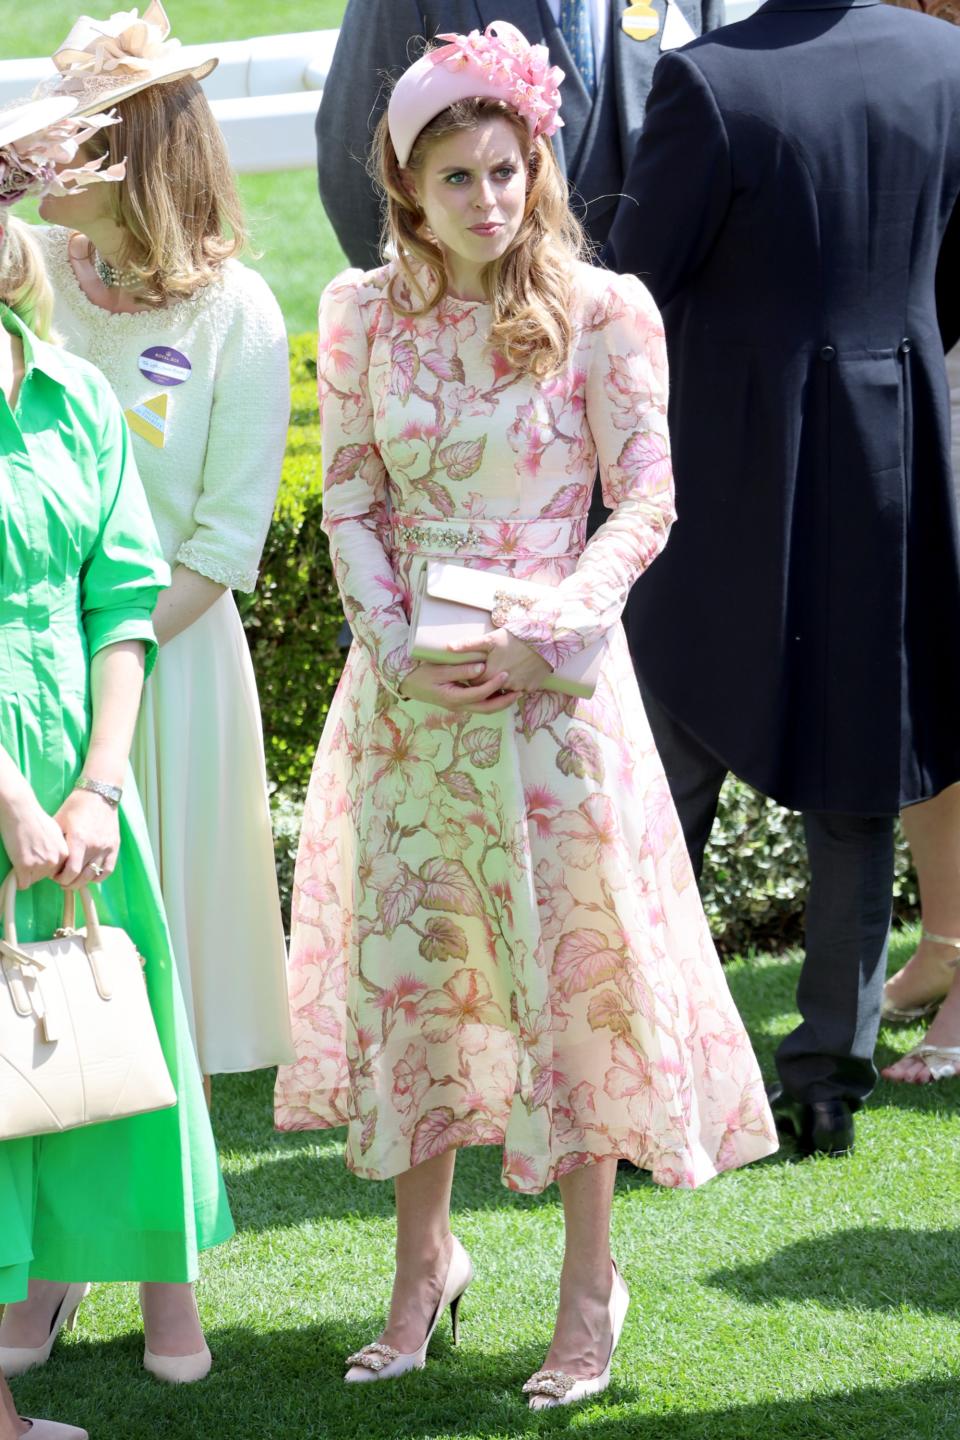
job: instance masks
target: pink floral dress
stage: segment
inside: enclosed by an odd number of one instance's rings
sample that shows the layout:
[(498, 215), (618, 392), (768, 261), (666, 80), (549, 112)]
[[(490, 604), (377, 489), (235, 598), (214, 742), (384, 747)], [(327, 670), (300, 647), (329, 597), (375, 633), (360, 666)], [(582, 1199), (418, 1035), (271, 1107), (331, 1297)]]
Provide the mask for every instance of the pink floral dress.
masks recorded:
[[(661, 318), (640, 282), (585, 266), (578, 268), (574, 349), (564, 373), (544, 382), (515, 374), (487, 344), (491, 308), (450, 297), (420, 320), (394, 314), (384, 292), (391, 271), (347, 272), (327, 287), (321, 306), (318, 365), (324, 450), (325, 522), (343, 601), (356, 637), (324, 729), (309, 790), (296, 873), (290, 976), (296, 1063), (279, 1071), (276, 1124), (287, 1131), (348, 1124), (347, 1164), (362, 1177), (389, 1178), (454, 1146), (502, 1144), (506, 1185), (534, 1193), (576, 1166), (612, 1156), (628, 1157), (666, 1185), (695, 1186), (719, 1172), (771, 1153), (778, 1146), (757, 1065), (713, 947), (668, 789), (643, 710), (619, 617), (630, 587), (663, 547), (674, 515), (666, 413), (666, 362)], [(606, 651), (599, 688), (589, 702), (536, 691), (496, 716), (461, 715), (399, 698), (397, 688), (408, 671), (410, 593), (427, 556), (548, 582), (550, 603), (508, 614), (506, 626), (552, 662), (605, 635)], [(586, 516), (598, 460), (611, 517), (585, 548)]]

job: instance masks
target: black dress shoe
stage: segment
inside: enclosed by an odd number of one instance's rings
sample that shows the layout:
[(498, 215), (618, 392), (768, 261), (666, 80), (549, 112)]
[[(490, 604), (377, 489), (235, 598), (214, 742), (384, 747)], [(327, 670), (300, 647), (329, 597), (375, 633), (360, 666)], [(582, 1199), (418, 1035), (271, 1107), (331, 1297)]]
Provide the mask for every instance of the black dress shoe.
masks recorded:
[(853, 1115), (850, 1105), (840, 1098), (810, 1102), (801, 1102), (786, 1094), (780, 1084), (768, 1086), (768, 1096), (779, 1133), (795, 1137), (802, 1155), (822, 1154), (839, 1158), (853, 1153), (855, 1136)]

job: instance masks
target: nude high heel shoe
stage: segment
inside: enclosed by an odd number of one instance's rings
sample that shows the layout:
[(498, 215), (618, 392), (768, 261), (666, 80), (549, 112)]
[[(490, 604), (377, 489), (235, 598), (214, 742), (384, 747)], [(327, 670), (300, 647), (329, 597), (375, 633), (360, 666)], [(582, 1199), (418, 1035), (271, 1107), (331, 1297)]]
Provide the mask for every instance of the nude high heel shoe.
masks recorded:
[(30, 1428), (21, 1440), (89, 1440), (88, 1432), (80, 1428), (44, 1419), (31, 1419), (27, 1417), (20, 1417), (29, 1424)]
[(581, 1399), (603, 1392), (609, 1385), (612, 1359), (618, 1344), (629, 1304), (629, 1294), (615, 1263), (609, 1309), (612, 1334), (611, 1346), (605, 1368), (598, 1376), (576, 1379), (561, 1371), (543, 1370), (534, 1374), (523, 1386), (523, 1393), (528, 1394), (530, 1408), (536, 1410), (575, 1403)]
[(144, 1368), (158, 1379), (170, 1384), (186, 1384), (198, 1382), (208, 1375), (212, 1367), (212, 1355), (205, 1343), (201, 1351), (185, 1356), (169, 1356), (154, 1354), (145, 1345), (143, 1361)]
[(344, 1378), (349, 1383), (395, 1378), (411, 1370), (424, 1368), (430, 1340), (445, 1309), (450, 1306), (454, 1345), (459, 1342), (459, 1307), (463, 1294), (473, 1278), (473, 1268), (469, 1257), (458, 1240), (453, 1236), (452, 1253), (441, 1296), (428, 1328), (425, 1340), (416, 1352), (403, 1353), (381, 1342), (374, 1342), (347, 1358), (349, 1368)]
[(49, 1336), (44, 1344), (36, 1348), (0, 1346), (0, 1369), (8, 1378), (20, 1375), (29, 1369), (46, 1363), (61, 1329), (75, 1330), (78, 1307), (90, 1292), (90, 1284), (70, 1284), (52, 1320)]
[[(198, 1382), (208, 1375), (212, 1366), (212, 1355), (205, 1342), (200, 1351), (187, 1355), (170, 1356), (157, 1354), (151, 1351), (145, 1342), (143, 1362), (144, 1368), (158, 1379), (164, 1382), (174, 1384), (186, 1384)], [(196, 1303), (194, 1296), (194, 1308)]]

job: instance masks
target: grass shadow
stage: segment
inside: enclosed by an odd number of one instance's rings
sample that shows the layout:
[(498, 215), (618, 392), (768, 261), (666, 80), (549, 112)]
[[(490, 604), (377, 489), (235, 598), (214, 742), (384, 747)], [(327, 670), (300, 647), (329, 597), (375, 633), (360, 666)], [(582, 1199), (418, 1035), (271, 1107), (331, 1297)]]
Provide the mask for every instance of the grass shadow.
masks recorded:
[(935, 1231), (877, 1227), (859, 1227), (796, 1242), (758, 1264), (717, 1270), (705, 1282), (752, 1304), (768, 1304), (783, 1301), (814, 1302), (832, 1309), (868, 1309), (897, 1311), (906, 1306), (929, 1312), (956, 1316), (960, 1291), (960, 1230), (952, 1228)]
[[(783, 1440), (939, 1440), (956, 1434), (960, 1413), (960, 1378), (935, 1375), (910, 1383), (739, 1404), (680, 1410), (662, 1404), (666, 1396), (645, 1392), (644, 1379), (616, 1375), (608, 1391), (594, 1403), (535, 1414), (526, 1409), (521, 1393), (522, 1382), (543, 1361), (539, 1346), (500, 1351), (495, 1345), (453, 1348), (445, 1336), (435, 1343), (426, 1369), (393, 1382), (347, 1387), (342, 1382), (344, 1356), (362, 1339), (351, 1325), (329, 1323), (272, 1331), (227, 1326), (210, 1333), (215, 1369), (202, 1385), (170, 1388), (131, 1371), (132, 1338), (71, 1348), (44, 1370), (14, 1382), (18, 1406), (29, 1415), (69, 1407), (71, 1422), (88, 1424), (92, 1440), (122, 1435), (127, 1440), (195, 1440), (199, 1437), (235, 1440), (437, 1440), (464, 1435), (489, 1440), (552, 1434), (588, 1435), (593, 1440), (756, 1440), (757, 1435)], [(703, 1376), (705, 1395), (709, 1395), (710, 1375)]]

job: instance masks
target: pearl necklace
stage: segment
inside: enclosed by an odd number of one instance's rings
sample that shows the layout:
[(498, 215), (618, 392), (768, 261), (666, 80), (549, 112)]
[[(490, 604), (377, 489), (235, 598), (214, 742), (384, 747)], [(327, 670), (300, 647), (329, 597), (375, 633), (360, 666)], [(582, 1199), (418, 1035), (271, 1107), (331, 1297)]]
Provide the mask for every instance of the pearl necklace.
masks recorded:
[(108, 288), (121, 288), (129, 290), (138, 290), (142, 285), (142, 277), (131, 269), (123, 269), (115, 267), (101, 257), (98, 252), (94, 251), (93, 264), (96, 273), (102, 284)]

